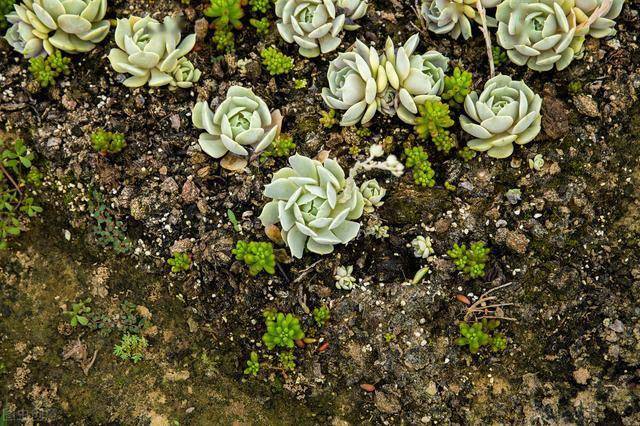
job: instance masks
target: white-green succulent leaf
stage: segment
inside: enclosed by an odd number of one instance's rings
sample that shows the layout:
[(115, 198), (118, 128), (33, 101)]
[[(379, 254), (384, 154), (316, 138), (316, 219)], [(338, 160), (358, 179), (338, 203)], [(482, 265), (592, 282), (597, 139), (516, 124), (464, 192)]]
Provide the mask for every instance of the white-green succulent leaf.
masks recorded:
[(523, 81), (513, 80), (508, 76), (499, 75), (486, 82), (484, 89), (479, 96), (475, 91), (466, 96), (464, 104), (466, 115), (460, 116), (460, 123), (463, 130), (475, 138), (466, 143), (468, 147), (476, 151), (487, 152), (490, 157), (497, 158), (507, 158), (513, 153), (513, 143), (523, 145), (533, 140), (541, 130), (541, 109), (542, 101), (541, 97), (533, 92)]
[(584, 36), (577, 33), (578, 22), (576, 13), (575, 0), (505, 0), (496, 8), (496, 18), (498, 22), (497, 38), (498, 44), (506, 50), (508, 56), (513, 63), (521, 66), (525, 65), (536, 71), (547, 71), (553, 68), (560, 70), (564, 69), (580, 54), (584, 40)]
[(57, 49), (69, 53), (87, 52), (91, 50), (108, 35), (109, 27), (109, 21), (104, 19), (107, 8), (107, 0), (23, 0), (20, 4), (16, 3), (13, 12), (5, 17), (12, 26), (6, 33), (5, 38), (14, 49), (28, 58), (43, 55), (50, 55)]
[[(436, 34), (449, 34), (452, 38), (457, 39), (462, 35), (463, 39), (468, 40), (472, 35), (472, 20), (481, 25), (480, 16), (476, 6), (476, 0), (423, 0), (420, 11), (422, 16), (426, 22), (428, 30)], [(492, 8), (499, 4), (501, 0), (482, 0), (482, 3), (485, 8)], [(486, 18), (488, 26), (495, 26), (496, 22), (494, 18), (487, 16)]]
[(204, 152), (215, 158), (220, 158), (230, 153), (239, 156), (248, 156), (251, 150), (255, 153), (261, 152), (272, 143), (279, 131), (279, 125), (272, 120), (272, 115), (266, 103), (250, 89), (238, 86), (232, 86), (228, 91), (225, 99), (216, 109), (214, 114), (207, 102), (197, 102), (192, 111), (192, 121), (195, 127), (205, 130), (199, 137), (199, 143)]
[(360, 223), (356, 221), (362, 216), (365, 204), (363, 196), (353, 179), (345, 177), (344, 171), (334, 159), (328, 159), (323, 162), (296, 154), (289, 158), (290, 167), (286, 167), (275, 173), (271, 183), (265, 186), (264, 195), (273, 200), (266, 204), (260, 216), (263, 226), (279, 224), (281, 228), (282, 238), (290, 250), (293, 257), (301, 258), (306, 250), (320, 254), (327, 254), (333, 252), (335, 244), (346, 244), (356, 237), (360, 228)]

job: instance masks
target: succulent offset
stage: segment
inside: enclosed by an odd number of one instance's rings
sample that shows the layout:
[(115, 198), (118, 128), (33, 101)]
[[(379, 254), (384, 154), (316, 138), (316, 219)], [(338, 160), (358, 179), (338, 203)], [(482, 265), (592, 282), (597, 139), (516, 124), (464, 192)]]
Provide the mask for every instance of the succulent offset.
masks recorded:
[(143, 17), (132, 16), (118, 20), (115, 32), (115, 41), (118, 47), (111, 49), (108, 57), (112, 67), (117, 73), (132, 74), (122, 83), (128, 87), (139, 87), (145, 84), (154, 87), (169, 85), (173, 87), (187, 88), (199, 80), (201, 74), (185, 56), (193, 49), (196, 39), (194, 34), (188, 36), (182, 41), (178, 20), (167, 16), (162, 24), (149, 16)]
[(197, 102), (192, 111), (192, 120), (195, 127), (206, 130), (199, 136), (199, 143), (204, 152), (215, 158), (220, 158), (230, 153), (239, 156), (248, 156), (251, 148), (255, 153), (260, 153), (272, 143), (280, 128), (274, 121), (266, 103), (249, 89), (238, 86), (233, 86), (228, 90), (226, 98), (217, 108), (214, 114), (207, 102)]
[(322, 98), (329, 107), (339, 110), (346, 110), (340, 123), (343, 127), (353, 125), (359, 122), (364, 124), (370, 121), (375, 115), (379, 106), (379, 96), (387, 88), (388, 82), (384, 68), (381, 64), (380, 57), (375, 48), (366, 46), (363, 42), (357, 39), (351, 51), (339, 53), (337, 58), (331, 61), (327, 74), (329, 88), (322, 88)]
[(360, 187), (360, 192), (362, 193), (364, 202), (364, 210), (366, 213), (370, 213), (374, 211), (378, 207), (382, 206), (384, 203), (382, 200), (386, 193), (386, 189), (381, 187), (376, 179), (371, 179), (363, 183)]
[(413, 34), (404, 45), (396, 49), (392, 39), (388, 38), (385, 45), (385, 52), (381, 60), (390, 86), (396, 93), (394, 104), (396, 113), (401, 120), (409, 124), (415, 124), (415, 116), (418, 112), (418, 105), (430, 99), (436, 99), (444, 90), (444, 75), (448, 68), (448, 59), (436, 51), (430, 51), (423, 54), (414, 53), (420, 41), (419, 34)]
[(275, 12), (280, 19), (277, 24), (278, 31), (283, 39), (288, 43), (296, 43), (299, 47), (299, 53), (306, 57), (316, 57), (323, 53), (334, 51), (341, 43), (341, 31), (346, 30), (353, 30), (360, 27), (353, 22), (365, 15), (368, 5), (367, 0), (277, 0), (275, 4)]
[(584, 30), (578, 31), (578, 25), (574, 0), (505, 0), (496, 8), (496, 18), (498, 22), (497, 41), (507, 52), (508, 56), (512, 62), (520, 66), (525, 65), (536, 71), (550, 71), (554, 66), (559, 70), (566, 68), (581, 51), (584, 40)]
[[(615, 19), (619, 16), (625, 1), (626, 0), (613, 0), (607, 10), (590, 25), (588, 35), (597, 38), (601, 38), (615, 35), (616, 32), (614, 28), (615, 24)], [(578, 23), (586, 22), (593, 13), (597, 9), (602, 5), (603, 0), (575, 0), (575, 11)]]
[(486, 151), (489, 156), (496, 158), (507, 158), (513, 153), (513, 143), (523, 145), (533, 140), (540, 131), (541, 127), (541, 97), (533, 92), (523, 81), (513, 80), (509, 77), (504, 75), (499, 75), (486, 82), (483, 92), (479, 95), (475, 91), (466, 96), (464, 106), (468, 116), (462, 115), (460, 119), (461, 129), (475, 137), (467, 143), (469, 148), (478, 151)]
[(360, 228), (360, 223), (355, 221), (362, 216), (365, 204), (362, 194), (352, 178), (346, 178), (343, 170), (335, 160), (327, 159), (323, 162), (299, 155), (295, 155), (289, 158), (290, 167), (283, 168), (274, 174), (271, 183), (265, 186), (264, 195), (273, 200), (266, 204), (260, 216), (262, 223), (265, 227), (280, 223), (282, 237), (294, 257), (301, 258), (306, 248), (310, 252), (321, 254), (332, 253), (335, 244), (346, 244), (356, 237)]
[(435, 252), (432, 247), (432, 243), (431, 238), (427, 236), (427, 237), (421, 235), (414, 238), (411, 242), (411, 247), (413, 248), (415, 257), (420, 258), (426, 259)]
[(5, 37), (9, 43), (14, 49), (28, 58), (43, 55), (51, 55), (57, 49), (70, 53), (88, 52), (107, 36), (109, 29), (109, 21), (104, 19), (107, 9), (107, 0), (24, 0), (21, 4), (14, 4), (14, 12), (6, 16), (7, 21), (12, 24)]
[[(428, 30), (436, 34), (449, 34), (452, 38), (457, 39), (461, 36), (466, 40), (472, 36), (472, 28), (471, 19), (481, 24), (479, 14), (475, 5), (477, 0), (422, 0), (421, 15), (425, 19)], [(482, 0), (482, 3), (485, 8), (495, 7), (501, 0)], [(495, 21), (492, 17), (487, 17), (487, 25), (494, 25)]]

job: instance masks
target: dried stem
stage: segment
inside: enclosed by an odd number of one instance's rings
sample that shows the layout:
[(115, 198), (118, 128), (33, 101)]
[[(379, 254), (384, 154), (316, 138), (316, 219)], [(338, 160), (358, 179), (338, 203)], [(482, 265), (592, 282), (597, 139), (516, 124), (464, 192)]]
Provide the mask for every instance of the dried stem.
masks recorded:
[(513, 284), (514, 283), (510, 282), (490, 289), (481, 295), (476, 302), (468, 307), (464, 317), (464, 322), (468, 321), (471, 317), (475, 317), (477, 319), (499, 319), (511, 321), (516, 321), (516, 319), (501, 315), (499, 311), (497, 310), (503, 307), (516, 305), (512, 303), (495, 303), (487, 305), (488, 302), (497, 300), (497, 296), (490, 296), (490, 294), (500, 289), (504, 288)]
[(486, 11), (483, 5), (481, 0), (476, 0), (477, 9), (480, 16), (482, 25), (481, 30), (483, 34), (485, 41), (489, 63), (490, 71), (490, 77), (493, 78), (495, 74), (495, 70), (494, 61), (492, 50), (492, 45), (487, 25), (486, 16)]

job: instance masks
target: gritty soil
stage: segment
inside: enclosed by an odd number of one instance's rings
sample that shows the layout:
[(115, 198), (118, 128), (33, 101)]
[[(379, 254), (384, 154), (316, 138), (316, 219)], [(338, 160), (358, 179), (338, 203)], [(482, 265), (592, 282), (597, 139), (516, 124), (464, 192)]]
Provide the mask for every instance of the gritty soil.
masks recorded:
[[(467, 162), (428, 147), (438, 185), (424, 189), (414, 186), (410, 173), (398, 179), (374, 172), (388, 192), (377, 219), (390, 228), (387, 239), (363, 235), (327, 256), (308, 255), (295, 261), (279, 248), (277, 274), (251, 277), (244, 265), (234, 260), (230, 250), (239, 239), (267, 241), (257, 216), (265, 202), (261, 189), (287, 159), (251, 162), (244, 172), (229, 172), (200, 150), (189, 112), (197, 99), (220, 102), (231, 85), (251, 87), (267, 104), (282, 111), (285, 132), (293, 136), (299, 153), (312, 157), (327, 149), (346, 169), (365, 156), (370, 143), (384, 141), (386, 152), (401, 155), (404, 145), (416, 143), (411, 128), (390, 117), (376, 116), (369, 137), (359, 136), (354, 129), (324, 128), (319, 122), (327, 63), (335, 55), (305, 61), (273, 31), (261, 40), (250, 27), (238, 33), (235, 54), (220, 56), (206, 38), (189, 57), (204, 75), (193, 90), (127, 89), (105, 59), (114, 42), (109, 39), (85, 56), (73, 58), (72, 73), (52, 88), (36, 90), (24, 62), (0, 40), (0, 127), (27, 140), (46, 176), (39, 198), (46, 213), (0, 257), (0, 364), (0, 399), (10, 410), (42, 422), (82, 424), (374, 424), (640, 424), (640, 273), (638, 251), (640, 243), (640, 46), (640, 2), (629, 0), (617, 22), (618, 34), (610, 40), (587, 40), (584, 56), (562, 72), (537, 73), (506, 64), (497, 71), (525, 81), (543, 97), (543, 130), (533, 143), (517, 148), (509, 160), (493, 160), (482, 154)], [(506, 351), (472, 353), (454, 344), (465, 309), (459, 294), (474, 300), (485, 291), (508, 283), (496, 295), (513, 321), (503, 321), (500, 330), (509, 338)], [(277, 358), (259, 343), (264, 332), (262, 312), (269, 307), (297, 315), (314, 343), (296, 350), (297, 370), (284, 373), (277, 368)], [(415, 31), (409, 1), (374, 1), (360, 30), (345, 34), (342, 50), (358, 37), (381, 48), (387, 35), (400, 44)], [(474, 73), (474, 87), (481, 88), (489, 75), (482, 37), (456, 41), (423, 33), (421, 48), (437, 50)], [(139, 316), (148, 317), (148, 357), (137, 364), (119, 360), (111, 354), (121, 335), (122, 302), (133, 302)], [(100, 245), (92, 230), (91, 199), (99, 191), (111, 215), (121, 221), (134, 248), (122, 255)], [(183, 12), (190, 32), (204, 6), (164, 1), (111, 1), (110, 18), (151, 12), (154, 17)], [(483, 241), (492, 249), (484, 278), (470, 281), (459, 274), (445, 252), (455, 244)], [(70, 329), (64, 311), (71, 303), (91, 296), (93, 311), (116, 322), (110, 335), (86, 328)], [(260, 67), (259, 50), (273, 43), (297, 60), (293, 73), (273, 78)], [(102, 156), (93, 150), (88, 135), (98, 128), (125, 133), (128, 145), (118, 156)], [(428, 264), (432, 272), (419, 284), (407, 283), (425, 263), (415, 258), (408, 244), (418, 234), (432, 237), (436, 256)], [(358, 284), (351, 293), (335, 288), (333, 273), (338, 265), (353, 265)], [(187, 273), (171, 273), (165, 261), (175, 251), (191, 253), (194, 265)], [(265, 368), (255, 379), (242, 375), (250, 351), (258, 351)], [(320, 329), (309, 311), (323, 304), (331, 308), (331, 320)], [(529, 168), (529, 161), (540, 153), (546, 162), (540, 171)], [(230, 208), (240, 220), (240, 234), (226, 218)], [(583, 90), (571, 95), (568, 84), (581, 81)], [(308, 88), (294, 89), (294, 79), (306, 79)], [(461, 144), (467, 139), (457, 125), (453, 130)], [(522, 192), (519, 200), (505, 194), (516, 187)]]

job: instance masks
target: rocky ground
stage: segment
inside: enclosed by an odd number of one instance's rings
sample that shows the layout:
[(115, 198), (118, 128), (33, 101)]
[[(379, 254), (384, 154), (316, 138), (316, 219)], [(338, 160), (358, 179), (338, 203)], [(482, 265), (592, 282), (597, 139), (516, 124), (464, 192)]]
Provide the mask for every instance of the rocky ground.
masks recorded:
[[(325, 83), (327, 59), (304, 60), (273, 31), (262, 41), (250, 30), (240, 32), (235, 55), (219, 56), (208, 42), (199, 43), (190, 58), (205, 74), (193, 90), (127, 89), (107, 63), (110, 39), (85, 56), (74, 58), (71, 74), (54, 87), (36, 91), (21, 60), (0, 40), (0, 127), (27, 140), (46, 174), (40, 196), (45, 213), (0, 259), (1, 321), (0, 390), (8, 409), (50, 422), (204, 424), (214, 418), (221, 423), (301, 424), (530, 424), (640, 424), (640, 274), (638, 251), (640, 240), (640, 102), (639, 2), (629, 1), (618, 21), (618, 35), (608, 40), (588, 39), (585, 56), (561, 72), (536, 73), (507, 64), (497, 70), (524, 80), (543, 97), (543, 133), (507, 160), (492, 160), (482, 154), (467, 162), (429, 150), (438, 185), (425, 189), (414, 186), (410, 174), (398, 179), (375, 173), (388, 191), (378, 219), (390, 228), (386, 239), (363, 236), (329, 256), (310, 255), (294, 262), (283, 249), (278, 252), (279, 267), (275, 275), (251, 277), (230, 252), (238, 239), (266, 240), (258, 216), (265, 201), (261, 189), (285, 160), (254, 161), (242, 172), (228, 172), (200, 150), (189, 113), (196, 100), (222, 99), (231, 84), (247, 86), (284, 114), (284, 131), (293, 136), (299, 153), (312, 157), (325, 148), (346, 168), (365, 156), (370, 143), (383, 141), (386, 151), (400, 155), (413, 130), (396, 119), (377, 117), (367, 138), (352, 130), (321, 127), (319, 111), (326, 109), (318, 93)], [(275, 368), (248, 379), (242, 373), (250, 351), (264, 352), (259, 343), (264, 330), (262, 311), (270, 307), (300, 316), (308, 335), (321, 341), (296, 350), (297, 370), (284, 374)], [(117, 320), (128, 315), (148, 320), (149, 357), (136, 365), (110, 355), (119, 335), (67, 328), (63, 312), (72, 302), (92, 296), (93, 311)], [(466, 308), (459, 295), (475, 300), (486, 290), (509, 283), (494, 294), (507, 306), (501, 330), (509, 339), (505, 352), (472, 354), (454, 343)], [(401, 42), (413, 32), (414, 13), (403, 1), (377, 1), (371, 7), (360, 31), (345, 34), (345, 47), (358, 37), (380, 47), (388, 34)], [(489, 74), (482, 37), (458, 42), (424, 33), (422, 47), (436, 49), (474, 73), (474, 87), (482, 87)], [(127, 254), (100, 247), (92, 231), (96, 191), (112, 216), (122, 221), (133, 247)], [(453, 244), (485, 241), (492, 251), (484, 279), (465, 280), (445, 254)], [(153, 11), (153, 17), (183, 11), (191, 29), (203, 6), (164, 1), (114, 1), (109, 17)], [(291, 75), (273, 78), (259, 64), (259, 50), (273, 43), (297, 60)], [(88, 135), (98, 127), (125, 133), (128, 145), (119, 155), (106, 157), (94, 152)], [(406, 245), (418, 234), (432, 237), (436, 256), (428, 265), (432, 272), (419, 284), (408, 283), (424, 265)], [(353, 265), (358, 284), (351, 292), (335, 288), (333, 273), (338, 265)], [(165, 260), (175, 251), (190, 252), (195, 263), (187, 273), (171, 274)], [(325, 328), (315, 327), (310, 309), (328, 305), (332, 316)], [(531, 169), (527, 163), (540, 153), (546, 162), (541, 171)], [(238, 234), (226, 216), (229, 208), (237, 215), (242, 229)], [(571, 95), (567, 85), (578, 80), (584, 89)], [(294, 89), (293, 78), (307, 80), (307, 89)], [(138, 306), (131, 312), (121, 310), (125, 300)], [(521, 199), (506, 195), (509, 189), (521, 189)], [(241, 72), (238, 61), (248, 59)], [(458, 140), (466, 140), (457, 126)]]

